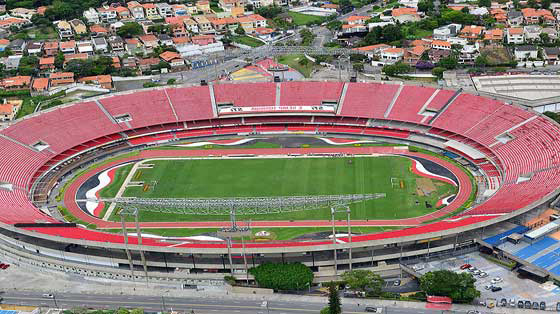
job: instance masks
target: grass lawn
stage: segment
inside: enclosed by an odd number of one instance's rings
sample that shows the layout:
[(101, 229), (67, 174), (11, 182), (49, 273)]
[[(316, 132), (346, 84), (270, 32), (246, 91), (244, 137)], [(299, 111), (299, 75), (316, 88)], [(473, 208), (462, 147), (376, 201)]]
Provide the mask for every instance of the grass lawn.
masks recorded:
[[(271, 239), (278, 240), (290, 240), (306, 234), (321, 232), (331, 232), (333, 228), (325, 227), (291, 227), (289, 228), (252, 228), (251, 231), (254, 234), (260, 231), (265, 230), (271, 233)], [(170, 237), (186, 237), (207, 234), (217, 232), (217, 228), (158, 228), (154, 229), (142, 229), (142, 233)], [(352, 234), (363, 234), (374, 233), (398, 229), (398, 227), (377, 227), (352, 227)], [(339, 233), (347, 233), (347, 228), (338, 228), (335, 230)], [(121, 233), (121, 229), (112, 229), (108, 232)], [(135, 233), (135, 229), (129, 229), (128, 232)]]
[(57, 39), (58, 37), (57, 33), (54, 29), (53, 27), (49, 27), (43, 28), (45, 27), (41, 28), (34, 28), (20, 32), (17, 33), (9, 37), (12, 39), (20, 38), (25, 39), (48, 40), (51, 39)]
[(132, 168), (134, 164), (129, 164), (118, 168), (115, 172), (113, 181), (110, 184), (99, 191), (100, 198), (111, 198), (115, 196), (122, 185), (128, 174)]
[(233, 38), (232, 38), (234, 42), (252, 47), (258, 47), (263, 45), (265, 44), (261, 41), (252, 37), (245, 35), (243, 36), (233, 36)]
[(307, 60), (307, 61), (304, 65), (300, 64), (300, 60), (304, 59), (306, 57), (303, 55), (296, 55), (293, 54), (289, 55), (285, 55), (281, 56), (278, 58), (278, 62), (287, 65), (292, 68), (296, 70), (306, 77), (306, 79), (310, 77), (313, 70), (314, 65), (312, 61)]
[[(380, 157), (330, 158), (289, 158), (218, 160), (203, 159), (199, 160), (155, 160), (153, 169), (142, 169), (142, 175), (137, 180), (148, 182), (158, 181), (156, 185), (144, 193), (143, 187), (128, 187), (123, 196), (150, 198), (161, 198), (165, 197), (178, 198), (188, 197), (199, 198), (315, 195), (342, 194), (386, 193), (386, 197), (351, 205), (352, 211), (352, 219), (393, 219), (415, 217), (432, 212), (436, 208), (426, 208), (425, 201), (433, 206), (443, 196), (455, 192), (456, 188), (448, 184), (428, 179), (434, 191), (428, 195), (417, 195), (417, 181), (419, 177), (410, 171), (411, 161), (403, 157), (386, 156)], [(279, 220), (292, 219), (297, 220), (330, 219), (330, 209), (321, 209), (261, 215), (245, 215), (241, 209), (238, 213), (238, 219), (269, 220)], [(229, 220), (227, 215), (196, 215), (166, 214), (147, 211), (140, 211), (140, 221), (192, 221)], [(391, 178), (395, 178), (398, 183), (391, 185)], [(337, 219), (344, 219), (346, 214), (341, 214)]]
[(317, 24), (321, 24), (325, 19), (326, 18), (322, 17), (294, 12), (291, 11), (287, 13), (292, 17), (293, 21), (293, 23), (299, 26), (304, 25)]

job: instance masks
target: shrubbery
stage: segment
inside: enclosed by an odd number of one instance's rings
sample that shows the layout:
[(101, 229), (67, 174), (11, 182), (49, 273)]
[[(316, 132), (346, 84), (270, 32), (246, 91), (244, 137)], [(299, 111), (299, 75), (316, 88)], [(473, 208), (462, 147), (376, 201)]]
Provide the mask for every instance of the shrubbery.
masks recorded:
[(303, 290), (310, 286), (314, 277), (313, 272), (306, 266), (300, 263), (277, 264), (273, 263), (265, 263), (249, 270), (249, 271), (255, 278), (260, 287), (278, 290)]

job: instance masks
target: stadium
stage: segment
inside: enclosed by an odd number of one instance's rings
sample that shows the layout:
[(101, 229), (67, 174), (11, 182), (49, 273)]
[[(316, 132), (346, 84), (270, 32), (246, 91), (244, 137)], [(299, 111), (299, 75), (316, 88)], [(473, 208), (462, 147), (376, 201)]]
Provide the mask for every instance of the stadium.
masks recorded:
[(220, 284), (226, 272), (245, 277), (247, 268), (266, 262), (303, 262), (315, 272), (318, 281), (352, 268), (366, 268), (381, 272), (399, 271), (405, 261), (449, 254), (477, 247), (476, 239), (501, 231), (501, 225), (557, 197), (560, 177), (560, 127), (546, 116), (512, 104), (458, 90), (389, 83), (303, 82), (230, 83), (149, 89), (107, 95), (35, 113), (0, 130), (0, 250), (10, 260), (40, 268), (121, 280)]

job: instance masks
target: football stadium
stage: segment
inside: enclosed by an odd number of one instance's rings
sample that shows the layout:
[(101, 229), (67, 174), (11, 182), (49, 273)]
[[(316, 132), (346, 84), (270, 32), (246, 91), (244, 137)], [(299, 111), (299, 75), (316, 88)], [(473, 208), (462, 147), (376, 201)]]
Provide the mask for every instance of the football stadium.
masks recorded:
[(221, 83), (147, 89), (95, 97), (32, 114), (0, 130), (0, 236), (0, 249), (9, 259), (40, 268), (111, 279), (185, 283), (222, 281), (225, 273), (248, 277), (247, 269), (266, 262), (300, 262), (310, 267), (320, 282), (351, 268), (367, 268), (381, 273), (399, 271), (405, 261), (452, 254), (477, 247), (479, 239), (504, 231), (505, 225), (557, 196), (560, 182), (560, 127), (546, 116), (522, 107), (464, 91), (385, 82), (296, 81), (272, 83)]

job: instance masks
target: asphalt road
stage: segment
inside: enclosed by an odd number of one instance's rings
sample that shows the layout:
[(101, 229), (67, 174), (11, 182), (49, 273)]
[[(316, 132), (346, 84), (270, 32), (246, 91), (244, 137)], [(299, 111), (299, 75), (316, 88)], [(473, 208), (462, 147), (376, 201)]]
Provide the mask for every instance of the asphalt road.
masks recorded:
[[(245, 313), (250, 314), (263, 313), (318, 313), (327, 303), (326, 297), (324, 303), (316, 303), (297, 301), (296, 296), (293, 301), (288, 302), (272, 301), (268, 302), (268, 309), (262, 306), (262, 301), (237, 299), (239, 300), (212, 298), (199, 298), (187, 297), (183, 298), (154, 296), (112, 295), (58, 294), (51, 298), (44, 298), (40, 292), (7, 292), (2, 295), (4, 304), (9, 304), (39, 306), (57, 308), (72, 308), (77, 307), (100, 308), (116, 308), (120, 307), (135, 308), (142, 308), (148, 311), (189, 311), (194, 310), (195, 313)], [(441, 311), (411, 308), (386, 308), (384, 313), (399, 314), (435, 314)], [(344, 313), (365, 313), (365, 304), (357, 305), (344, 305)]]

